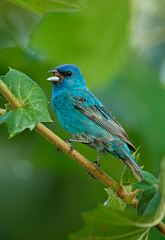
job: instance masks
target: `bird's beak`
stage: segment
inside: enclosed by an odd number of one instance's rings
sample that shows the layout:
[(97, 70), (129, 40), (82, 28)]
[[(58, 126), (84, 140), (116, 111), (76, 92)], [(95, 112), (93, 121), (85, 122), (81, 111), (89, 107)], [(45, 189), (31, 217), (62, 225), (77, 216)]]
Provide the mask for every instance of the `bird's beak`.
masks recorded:
[(63, 79), (63, 75), (55, 69), (54, 69), (47, 71), (53, 73), (54, 76), (47, 78), (47, 80), (53, 82), (58, 83)]

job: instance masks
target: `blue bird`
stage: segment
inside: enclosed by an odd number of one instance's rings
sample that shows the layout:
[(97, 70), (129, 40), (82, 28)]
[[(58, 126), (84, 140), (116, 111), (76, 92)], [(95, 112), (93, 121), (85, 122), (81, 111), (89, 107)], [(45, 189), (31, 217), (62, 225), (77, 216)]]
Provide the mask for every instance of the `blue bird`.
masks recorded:
[(54, 74), (46, 80), (53, 82), (52, 98), (52, 102), (54, 110), (57, 116), (59, 121), (64, 129), (71, 133), (73, 138), (68, 140), (70, 142), (78, 142), (86, 144), (100, 152), (96, 160), (96, 165), (104, 153), (108, 152), (123, 161), (132, 171), (137, 178), (140, 182), (143, 178), (140, 172), (141, 169), (136, 162), (131, 152), (135, 150), (135, 148), (132, 143), (128, 139), (128, 137), (122, 126), (119, 124), (109, 111), (107, 111), (103, 105), (97, 97), (89, 90), (87, 86), (84, 78), (79, 68), (72, 64), (65, 64), (48, 71)]

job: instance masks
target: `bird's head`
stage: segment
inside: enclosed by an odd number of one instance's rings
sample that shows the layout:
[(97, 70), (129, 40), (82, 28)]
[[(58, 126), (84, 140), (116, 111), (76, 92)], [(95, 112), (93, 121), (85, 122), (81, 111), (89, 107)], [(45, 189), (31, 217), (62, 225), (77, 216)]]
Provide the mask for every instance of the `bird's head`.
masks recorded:
[(50, 72), (54, 75), (53, 76), (48, 78), (47, 80), (52, 82), (54, 86), (61, 89), (62, 88), (77, 87), (81, 87), (85, 86), (85, 81), (81, 73), (80, 69), (76, 66), (72, 64), (65, 64), (54, 68), (54, 69), (48, 71)]

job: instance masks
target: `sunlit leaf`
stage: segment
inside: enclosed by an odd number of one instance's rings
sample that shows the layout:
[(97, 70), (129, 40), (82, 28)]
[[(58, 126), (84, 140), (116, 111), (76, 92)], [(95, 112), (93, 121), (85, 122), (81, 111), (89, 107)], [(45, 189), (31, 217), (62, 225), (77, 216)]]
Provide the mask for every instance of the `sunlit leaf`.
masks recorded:
[(108, 195), (108, 199), (104, 202), (104, 206), (107, 207), (114, 208), (112, 209), (124, 210), (126, 206), (126, 204), (122, 199), (118, 197), (116, 193), (114, 193), (114, 191), (112, 189), (108, 188), (106, 189), (105, 189)]
[(47, 122), (51, 121), (49, 113), (47, 109), (48, 102), (45, 95), (43, 91), (33, 80), (23, 73), (13, 69), (9, 69), (11, 70), (4, 76), (0, 78), (8, 87), (15, 96), (17, 99), (23, 103), (23, 107), (22, 108), (12, 109), (12, 107), (8, 104), (6, 113), (3, 114), (0, 118), (0, 123), (2, 123), (6, 122), (9, 130), (10, 137), (12, 137), (19, 133), (28, 127), (31, 131), (39, 122)]

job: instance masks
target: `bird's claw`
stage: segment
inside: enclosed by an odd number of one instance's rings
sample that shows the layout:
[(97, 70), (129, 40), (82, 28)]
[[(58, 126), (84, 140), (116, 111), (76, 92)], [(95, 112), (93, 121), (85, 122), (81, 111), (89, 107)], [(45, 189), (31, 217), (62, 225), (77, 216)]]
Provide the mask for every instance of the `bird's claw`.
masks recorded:
[(62, 152), (60, 148), (58, 147), (57, 146), (57, 151), (58, 153)]
[(70, 148), (71, 151), (74, 150), (74, 147), (73, 147), (68, 139), (64, 139), (65, 143), (67, 143)]
[(86, 172), (94, 179), (96, 179), (96, 177), (89, 171), (85, 169)]
[(97, 160), (95, 162), (94, 160), (94, 164), (98, 169), (100, 166), (100, 165)]

